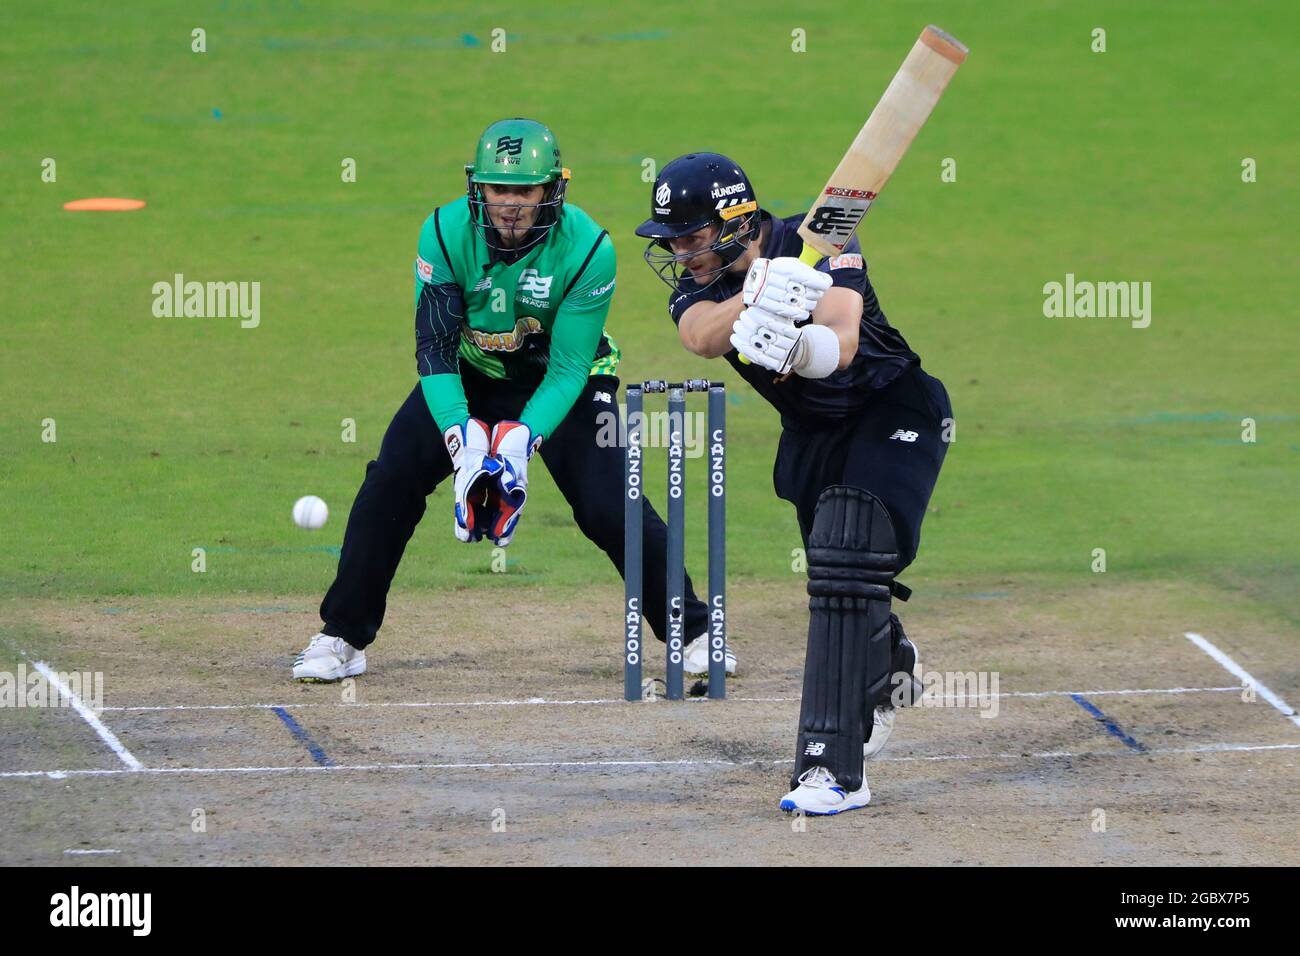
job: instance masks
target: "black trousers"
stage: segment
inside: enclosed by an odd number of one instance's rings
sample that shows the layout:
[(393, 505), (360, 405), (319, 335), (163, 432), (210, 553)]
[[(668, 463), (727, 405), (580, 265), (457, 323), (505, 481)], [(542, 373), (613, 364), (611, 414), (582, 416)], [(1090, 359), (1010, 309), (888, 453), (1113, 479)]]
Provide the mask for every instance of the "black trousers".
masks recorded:
[(825, 428), (787, 427), (782, 432), (774, 470), (774, 486), (779, 497), (794, 504), (806, 548), (818, 498), (827, 486), (842, 484), (864, 489), (880, 499), (891, 515), (902, 559), (900, 570), (913, 562), (919, 545), (921, 524), (948, 448), (943, 435), (946, 419), (952, 420), (952, 409), (943, 383), (914, 366), (877, 394), (861, 415)]
[[(336, 577), (320, 605), (324, 632), (361, 649), (373, 642), (384, 618), (387, 594), (405, 548), (426, 509), (426, 498), (454, 469), (418, 382), (386, 430), (377, 459), (370, 461), (349, 517)], [(624, 570), (623, 449), (620, 444), (596, 441), (605, 414), (619, 415), (617, 377), (591, 376), (567, 417), (538, 451), (558, 489), (567, 501), (580, 530), (606, 554), (621, 576)], [(665, 637), (667, 528), (652, 506), (643, 498), (643, 576), (645, 617), (661, 642)], [(470, 414), (490, 424), (518, 418), (531, 391), (485, 377), (470, 368), (461, 368)], [(687, 642), (706, 631), (709, 612), (686, 577), (685, 633)], [(444, 536), (448, 547), (465, 546), (454, 540), (452, 528), (452, 500), (446, 499), (433, 533)], [(529, 526), (529, 512), (525, 509), (516, 538), (542, 532)]]

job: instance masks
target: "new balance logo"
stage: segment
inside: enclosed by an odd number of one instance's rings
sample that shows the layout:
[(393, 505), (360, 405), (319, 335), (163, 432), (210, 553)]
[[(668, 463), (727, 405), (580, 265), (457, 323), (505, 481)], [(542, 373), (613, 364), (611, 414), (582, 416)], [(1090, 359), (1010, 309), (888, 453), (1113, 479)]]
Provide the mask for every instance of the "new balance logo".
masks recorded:
[(593, 401), (606, 403), (608, 404), (612, 404), (612, 397), (610, 393), (606, 392), (595, 392), (593, 395)]
[(919, 436), (917, 432), (908, 430), (898, 429), (890, 436), (890, 440), (898, 440), (911, 443), (917, 441)]
[(493, 281), (493, 277), (489, 275), (482, 278), (475, 284), (472, 290), (476, 292), (488, 290), (492, 288)]
[(804, 756), (810, 756), (819, 757), (824, 754), (826, 746), (825, 742), (811, 741), (806, 745), (804, 752)]
[(858, 208), (843, 208), (827, 204), (815, 208), (814, 217), (807, 228), (819, 235), (826, 235), (838, 238), (843, 237), (846, 241), (866, 210), (865, 204)]

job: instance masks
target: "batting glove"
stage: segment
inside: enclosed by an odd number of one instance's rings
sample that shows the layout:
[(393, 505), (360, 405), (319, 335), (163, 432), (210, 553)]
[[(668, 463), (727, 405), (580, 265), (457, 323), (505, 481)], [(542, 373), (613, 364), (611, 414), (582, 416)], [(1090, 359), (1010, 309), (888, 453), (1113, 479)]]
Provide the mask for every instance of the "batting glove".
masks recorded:
[(743, 357), (780, 375), (792, 372), (807, 378), (825, 378), (837, 369), (840, 356), (839, 338), (831, 328), (810, 323), (800, 326), (755, 307), (744, 309), (733, 327), (731, 343)]
[(774, 259), (758, 258), (753, 262), (746, 276), (742, 292), (744, 304), (749, 307), (756, 307), (771, 315), (793, 321), (805, 320), (813, 312), (824, 293), (833, 284), (830, 276), (811, 267), (794, 257), (779, 257)]
[(789, 364), (798, 341), (800, 330), (790, 321), (768, 313), (758, 307), (751, 307), (742, 311), (734, 326), (730, 340), (741, 356), (778, 374), (783, 374), (789, 370)]

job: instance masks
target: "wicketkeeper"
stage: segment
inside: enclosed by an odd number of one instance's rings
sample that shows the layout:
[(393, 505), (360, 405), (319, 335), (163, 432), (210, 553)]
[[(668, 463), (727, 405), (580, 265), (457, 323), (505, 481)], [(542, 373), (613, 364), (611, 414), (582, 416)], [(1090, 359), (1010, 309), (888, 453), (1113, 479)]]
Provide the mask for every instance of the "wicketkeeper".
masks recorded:
[(910, 594), (895, 578), (916, 556), (922, 520), (946, 452), (944, 430), (953, 413), (943, 384), (923, 371), (918, 357), (883, 315), (855, 237), (838, 256), (820, 259), (815, 268), (798, 260), (804, 246), (796, 231), (805, 214), (778, 219), (759, 207), (753, 187), (738, 165), (716, 152), (682, 156), (663, 168), (653, 187), (651, 216), (636, 232), (650, 240), (644, 257), (671, 288), (669, 310), (685, 348), (707, 358), (722, 357), (781, 413), (782, 427), (774, 471), (776, 495), (794, 504), (807, 554), (810, 619), (795, 769), (781, 809), (831, 815), (866, 805), (870, 799), (864, 761), (879, 752), (894, 727), (893, 692), (905, 703), (915, 692), (916, 651), (891, 608), (891, 598)]
[[(569, 177), (553, 132), (536, 121), (510, 118), (490, 125), (478, 140), (474, 162), (466, 166), (468, 195), (434, 210), (422, 226), (415, 263), (415, 332), (418, 382), (387, 428), (377, 459), (370, 462), (349, 516), (337, 573), (319, 609), (324, 626), (293, 664), (294, 679), (334, 681), (366, 670), (365, 648), (373, 642), (383, 620), (388, 590), (409, 538), (425, 512), (427, 496), (448, 477), (453, 478), (453, 531), (461, 543), (487, 539), (502, 547), (511, 542), (526, 507), (530, 459), (539, 452), (581, 530), (624, 572), (623, 453), (617, 442), (597, 441), (601, 426), (618, 415), (619, 349), (604, 328), (615, 286), (615, 252), (606, 231), (564, 197)], [(666, 526), (647, 501), (642, 512), (647, 620), (661, 641), (665, 636)], [(686, 582), (686, 671), (707, 673), (707, 608)]]

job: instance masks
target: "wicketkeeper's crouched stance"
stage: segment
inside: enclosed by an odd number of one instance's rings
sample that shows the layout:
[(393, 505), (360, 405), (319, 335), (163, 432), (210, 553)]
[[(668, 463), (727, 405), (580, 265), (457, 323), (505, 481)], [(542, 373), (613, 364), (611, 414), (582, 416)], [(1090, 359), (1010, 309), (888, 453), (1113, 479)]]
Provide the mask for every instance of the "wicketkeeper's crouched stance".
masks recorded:
[(636, 232), (651, 240), (645, 257), (672, 289), (668, 308), (686, 348), (705, 357), (722, 357), (781, 413), (782, 428), (774, 472), (776, 494), (795, 505), (807, 555), (810, 618), (795, 769), (781, 809), (828, 815), (867, 805), (870, 798), (863, 761), (879, 752), (894, 727), (893, 690), (907, 703), (915, 691), (916, 650), (891, 609), (891, 598), (909, 595), (896, 577), (916, 556), (922, 520), (945, 456), (944, 426), (953, 413), (944, 386), (921, 369), (918, 357), (885, 318), (869, 280), (856, 238), (838, 256), (820, 259), (815, 268), (798, 260), (804, 245), (796, 231), (805, 214), (780, 219), (759, 208), (752, 185), (737, 164), (717, 153), (684, 155), (663, 168), (654, 188), (651, 217)]
[[(394, 417), (352, 506), (336, 577), (320, 607), (323, 627), (295, 662), (292, 675), (299, 680), (336, 680), (362, 673), (366, 667), (364, 650), (375, 638), (384, 617), (387, 594), (406, 545), (424, 513), (427, 496), (449, 476), (454, 476), (454, 530), (458, 540), (509, 544), (526, 503), (529, 459), (538, 450), (583, 533), (606, 553), (621, 574), (624, 560), (623, 452), (616, 442), (598, 441), (601, 425), (618, 412), (616, 373), (620, 352), (603, 329), (615, 287), (615, 255), (609, 236), (581, 209), (564, 203), (568, 176), (552, 131), (533, 121), (517, 119), (494, 123), (480, 136), (474, 162), (466, 167), (469, 195), (435, 210), (421, 230), (415, 267), (417, 363), (420, 381)], [(647, 619), (661, 641), (665, 638), (666, 526), (647, 501), (642, 512)], [(686, 624), (686, 670), (707, 673), (707, 610), (687, 580)]]

